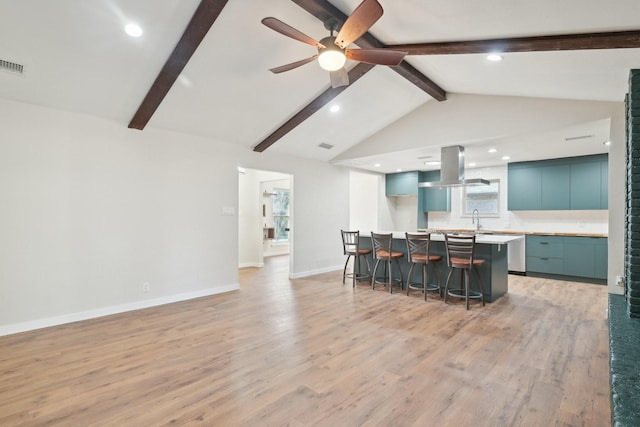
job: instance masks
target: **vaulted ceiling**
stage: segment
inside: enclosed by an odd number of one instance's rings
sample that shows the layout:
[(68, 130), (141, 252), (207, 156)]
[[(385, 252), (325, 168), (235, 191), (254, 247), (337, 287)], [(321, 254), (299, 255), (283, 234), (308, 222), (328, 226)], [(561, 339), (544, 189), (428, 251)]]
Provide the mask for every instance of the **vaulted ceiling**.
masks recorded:
[[(265, 0), (258, 2), (209, 0), (135, 1), (117, 0), (92, 4), (79, 0), (28, 0), (0, 4), (0, 59), (25, 65), (23, 75), (0, 70), (0, 97), (98, 116), (135, 128), (156, 128), (192, 134), (254, 148), (331, 161), (426, 103), (446, 103), (447, 94), (493, 95), (595, 101), (623, 101), (629, 69), (640, 68), (640, 47), (639, 35), (640, 4), (635, 0), (581, 0), (522, 2), (503, 0), (470, 4), (440, 0), (381, 1), (385, 14), (357, 44), (361, 46), (397, 46), (410, 52), (400, 67), (368, 66), (348, 61), (352, 83), (347, 88), (331, 89), (327, 72), (314, 63), (277, 75), (267, 70), (313, 55), (314, 48), (278, 34), (259, 23), (265, 16), (273, 16), (318, 40), (329, 34), (319, 19), (328, 13), (342, 18), (352, 13), (361, 0)], [(490, 64), (481, 52), (494, 47), (478, 40), (499, 40), (504, 61)], [(587, 38), (560, 40), (548, 36), (624, 31), (613, 39)], [(570, 132), (601, 135), (604, 122), (596, 120)], [(138, 22), (145, 33), (133, 39), (122, 31), (128, 21)], [(596, 50), (561, 50), (568, 42), (583, 48), (585, 44), (601, 43)], [(369, 163), (353, 161), (361, 168), (374, 169)], [(551, 51), (531, 52), (544, 43)], [(335, 114), (328, 109), (333, 104), (342, 108)], [(331, 151), (317, 146), (322, 143), (333, 145)], [(506, 44), (503, 39), (520, 39)]]

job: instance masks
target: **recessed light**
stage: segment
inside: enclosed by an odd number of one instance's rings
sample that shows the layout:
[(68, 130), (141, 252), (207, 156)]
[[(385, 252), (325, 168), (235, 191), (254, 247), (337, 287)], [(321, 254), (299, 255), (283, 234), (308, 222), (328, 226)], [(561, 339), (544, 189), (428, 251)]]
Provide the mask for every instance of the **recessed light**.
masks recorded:
[(428, 166), (437, 166), (441, 164), (441, 162), (439, 161), (426, 161), (424, 164)]
[(502, 60), (503, 58), (501, 55), (494, 53), (487, 55), (486, 59), (490, 61), (497, 62)]
[(606, 146), (610, 146), (611, 144), (611, 142), (609, 141), (605, 141), (603, 144)]
[(379, 163), (375, 163), (373, 166), (377, 168), (381, 166), (381, 164)]
[(402, 172), (402, 170), (403, 169), (400, 168), (396, 169), (396, 172)]
[(509, 160), (510, 158), (510, 156), (504, 156), (500, 159), (505, 160)]
[(336, 104), (330, 107), (330, 111), (333, 113), (335, 113), (339, 111), (340, 110), (340, 106)]
[(491, 148), (486, 151), (489, 153), (496, 153), (497, 151), (497, 149), (495, 148)]
[(129, 36), (134, 37), (140, 37), (143, 33), (142, 29), (141, 28), (138, 24), (134, 23), (130, 23), (125, 26), (125, 31)]
[(474, 162), (470, 162), (472, 163), (469, 163), (470, 168), (471, 167), (475, 167), (477, 164)]

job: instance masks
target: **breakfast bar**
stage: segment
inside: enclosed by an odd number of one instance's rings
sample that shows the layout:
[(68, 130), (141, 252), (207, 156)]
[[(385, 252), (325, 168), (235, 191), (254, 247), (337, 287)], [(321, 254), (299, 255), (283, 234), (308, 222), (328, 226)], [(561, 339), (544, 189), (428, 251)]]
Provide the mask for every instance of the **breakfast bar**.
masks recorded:
[[(484, 286), (485, 302), (493, 302), (508, 292), (508, 279), (507, 246), (509, 242), (515, 241), (524, 238), (521, 236), (490, 234), (476, 234), (475, 258), (484, 259), (485, 263), (478, 269)], [(441, 284), (444, 287), (448, 272), (446, 264), (446, 254), (444, 238), (444, 234), (439, 232), (431, 232), (431, 255), (443, 255), (443, 261), (438, 265)], [(393, 250), (405, 253), (405, 257), (399, 260), (402, 273), (406, 287), (406, 282), (410, 264), (406, 255), (407, 251), (405, 236), (405, 232), (391, 232), (393, 236)], [(360, 232), (360, 248), (372, 248), (370, 233)], [(477, 281), (472, 275), (471, 290), (477, 290)], [(433, 283), (435, 278), (431, 272), (428, 283)], [(414, 275), (414, 282), (420, 273), (418, 270)], [(382, 274), (383, 269), (379, 268), (378, 274)]]

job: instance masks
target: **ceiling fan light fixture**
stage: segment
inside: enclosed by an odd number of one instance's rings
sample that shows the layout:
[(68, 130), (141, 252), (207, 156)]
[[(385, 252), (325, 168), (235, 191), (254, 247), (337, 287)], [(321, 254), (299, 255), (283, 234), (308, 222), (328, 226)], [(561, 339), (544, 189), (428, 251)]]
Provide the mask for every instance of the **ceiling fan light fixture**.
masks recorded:
[(346, 61), (346, 57), (342, 51), (325, 49), (318, 57), (318, 61), (321, 67), (322, 68), (327, 71), (335, 71), (341, 69), (344, 65)]
[(323, 69), (327, 71), (335, 71), (341, 69), (344, 65), (346, 61), (346, 57), (344, 51), (335, 44), (335, 37), (326, 37), (319, 42), (324, 46), (317, 49), (319, 53), (318, 58), (318, 62)]

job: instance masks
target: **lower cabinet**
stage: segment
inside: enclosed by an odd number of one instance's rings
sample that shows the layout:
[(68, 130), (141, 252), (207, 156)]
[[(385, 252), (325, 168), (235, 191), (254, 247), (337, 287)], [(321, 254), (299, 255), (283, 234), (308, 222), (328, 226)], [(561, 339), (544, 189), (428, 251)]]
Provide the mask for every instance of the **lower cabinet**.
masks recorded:
[(607, 238), (591, 237), (569, 237), (545, 235), (526, 235), (526, 268), (527, 272), (588, 278), (595, 279), (607, 279), (608, 260)]

